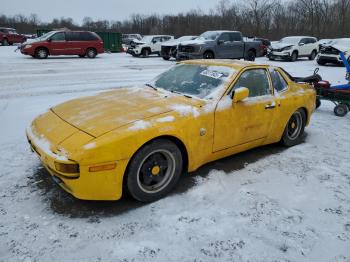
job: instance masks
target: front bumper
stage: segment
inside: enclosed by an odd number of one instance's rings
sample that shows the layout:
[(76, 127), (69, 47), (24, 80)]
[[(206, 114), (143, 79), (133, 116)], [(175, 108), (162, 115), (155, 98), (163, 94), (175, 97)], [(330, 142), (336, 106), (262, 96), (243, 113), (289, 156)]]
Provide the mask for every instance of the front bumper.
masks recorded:
[[(48, 148), (43, 148), (41, 143), (36, 142), (43, 137), (35, 133), (32, 128), (28, 128), (26, 132), (27, 138), (33, 152), (37, 154), (44, 167), (45, 167), (52, 177), (54, 182), (66, 191), (78, 199), (89, 200), (117, 200), (121, 198), (122, 194), (123, 176), (128, 163), (128, 159), (112, 162), (117, 164), (115, 169), (96, 172), (90, 172), (88, 168), (92, 166), (88, 164), (79, 164), (79, 173), (75, 174), (66, 174), (61, 172), (56, 169), (55, 162), (66, 164), (76, 164), (78, 163), (70, 159), (65, 159), (53, 152), (48, 150)], [(108, 163), (101, 163), (104, 164), (110, 164)]]
[(332, 54), (325, 54), (319, 53), (321, 54), (318, 54), (317, 58), (318, 62), (320, 60), (325, 62), (334, 63), (343, 63), (340, 57), (340, 55)]
[(291, 52), (289, 51), (283, 51), (279, 52), (275, 51), (268, 51), (267, 53), (267, 57), (270, 58), (288, 59), (291, 57)]
[(199, 53), (194, 53), (180, 52), (178, 51), (177, 53), (176, 60), (180, 61), (184, 60), (201, 59), (203, 58), (203, 54)]
[(135, 56), (139, 56), (141, 54), (141, 50), (132, 48), (133, 47), (130, 47), (127, 49), (127, 53), (132, 55)]

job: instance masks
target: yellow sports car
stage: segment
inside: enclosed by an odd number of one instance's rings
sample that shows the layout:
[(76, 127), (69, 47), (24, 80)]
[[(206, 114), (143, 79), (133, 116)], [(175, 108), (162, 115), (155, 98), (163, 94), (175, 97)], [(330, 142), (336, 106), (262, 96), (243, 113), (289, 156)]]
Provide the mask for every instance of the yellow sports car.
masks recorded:
[(118, 200), (122, 195), (123, 189), (136, 199), (145, 202), (157, 200), (167, 194), (176, 184), (183, 171), (193, 171), (206, 163), (252, 148), (281, 141), (288, 147), (300, 143), (304, 128), (309, 122), (315, 107), (315, 92), (311, 84), (297, 84), (283, 69), (270, 66), (232, 60), (194, 60), (179, 63), (143, 86), (135, 88), (122, 88), (66, 102), (52, 108), (35, 119), (26, 131), (28, 141), (56, 182), (64, 189), (79, 199), (96, 200)]

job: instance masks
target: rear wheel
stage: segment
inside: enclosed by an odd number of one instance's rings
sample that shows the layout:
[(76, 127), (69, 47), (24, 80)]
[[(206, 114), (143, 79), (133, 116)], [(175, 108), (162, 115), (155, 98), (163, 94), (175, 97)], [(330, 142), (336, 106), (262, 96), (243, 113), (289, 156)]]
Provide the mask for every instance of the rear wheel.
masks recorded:
[(88, 48), (86, 52), (86, 56), (91, 59), (96, 57), (97, 53), (95, 49), (93, 48)]
[(314, 60), (317, 54), (318, 53), (314, 50), (313, 50), (309, 57), (309, 60)]
[(343, 104), (338, 104), (340, 105), (335, 106), (334, 111), (334, 113), (336, 116), (343, 117), (349, 112), (349, 109), (347, 105)]
[(48, 57), (48, 53), (47, 49), (43, 48), (38, 48), (35, 52), (35, 57), (39, 59), (46, 59)]
[(170, 61), (170, 56), (163, 56), (163, 59), (168, 61), (169, 59)]
[(143, 202), (149, 202), (157, 200), (169, 193), (175, 186), (181, 174), (182, 170), (183, 161), (181, 152), (177, 146), (171, 141), (164, 139), (158, 139), (142, 147), (133, 157), (129, 165), (126, 176), (126, 183), (127, 189), (131, 196), (136, 199)]
[(303, 135), (306, 122), (306, 115), (304, 110), (303, 109), (299, 109), (293, 113), (286, 126), (281, 140), (284, 145), (290, 147), (298, 144), (302, 142), (302, 137)]
[(245, 60), (250, 61), (255, 61), (255, 56), (256, 58), (255, 52), (253, 50), (249, 50), (248, 52)]

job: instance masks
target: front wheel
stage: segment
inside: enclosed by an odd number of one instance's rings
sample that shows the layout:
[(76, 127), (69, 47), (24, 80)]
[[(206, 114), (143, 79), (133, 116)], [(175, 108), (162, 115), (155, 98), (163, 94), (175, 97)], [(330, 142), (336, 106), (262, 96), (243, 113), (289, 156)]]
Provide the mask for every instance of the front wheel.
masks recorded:
[(317, 62), (318, 64), (324, 66), (326, 63), (324, 60), (318, 59)]
[(87, 57), (93, 59), (91, 58), (95, 58), (97, 55), (97, 53), (95, 49), (93, 48), (89, 48), (88, 50), (87, 48), (86, 55)]
[(48, 53), (47, 49), (43, 48), (40, 48), (36, 50), (35, 53), (35, 57), (39, 59), (46, 59), (48, 57)]
[(126, 183), (127, 189), (131, 196), (136, 199), (143, 202), (151, 202), (160, 199), (171, 191), (177, 183), (182, 171), (183, 161), (181, 152), (177, 146), (171, 141), (164, 139), (158, 139), (142, 147), (132, 158), (126, 173)]
[(214, 54), (212, 52), (208, 51), (203, 54), (203, 59), (214, 59)]
[(4, 46), (8, 46), (9, 44), (8, 40), (6, 39), (5, 38), (2, 42), (3, 47)]
[(151, 54), (150, 53), (149, 49), (143, 49), (142, 52), (141, 51), (143, 57), (147, 57)]
[(306, 115), (304, 110), (303, 109), (299, 109), (293, 113), (286, 126), (282, 137), (282, 142), (285, 146), (290, 147), (298, 144), (302, 142), (302, 137), (303, 135), (306, 122)]
[(295, 62), (298, 58), (298, 53), (294, 51), (291, 56), (290, 61)]
[(170, 56), (163, 56), (163, 59), (167, 61), (170, 60)]
[(321, 105), (321, 100), (318, 98), (316, 98), (316, 109), (320, 107)]

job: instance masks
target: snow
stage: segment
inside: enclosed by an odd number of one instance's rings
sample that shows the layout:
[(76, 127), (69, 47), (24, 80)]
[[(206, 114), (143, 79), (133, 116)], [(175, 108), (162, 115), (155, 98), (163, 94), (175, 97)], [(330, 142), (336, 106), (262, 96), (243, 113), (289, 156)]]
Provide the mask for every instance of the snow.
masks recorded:
[(173, 110), (180, 114), (182, 116), (187, 116), (192, 115), (194, 117), (198, 117), (200, 115), (199, 111), (196, 107), (188, 105), (176, 104), (169, 106), (169, 109)]
[(159, 118), (155, 121), (162, 123), (167, 122), (171, 122), (175, 120), (174, 116), (168, 116), (160, 118)]
[(135, 131), (138, 130), (146, 129), (152, 125), (148, 122), (143, 120), (139, 120), (137, 121), (136, 121), (127, 129)]
[[(36, 156), (31, 152), (27, 143), (24, 130), (36, 116), (53, 106), (67, 100), (122, 86), (138, 85), (151, 79), (175, 63), (158, 58), (139, 59), (123, 54), (105, 54), (94, 60), (71, 57), (53, 58), (41, 61), (13, 52), (14, 47), (0, 47), (0, 172), (0, 261), (193, 261), (350, 261), (350, 145), (349, 134), (350, 114), (343, 118), (336, 117), (333, 113), (333, 104), (322, 101), (322, 105), (313, 115), (302, 144), (288, 149), (275, 145), (259, 148), (205, 165), (190, 176), (183, 175), (176, 190), (166, 198), (150, 204), (143, 204), (125, 197), (122, 201), (103, 202), (77, 201), (52, 182)], [(260, 57), (257, 62), (282, 66), (294, 76), (304, 76), (312, 74), (317, 65), (315, 61), (301, 60), (294, 63), (277, 61), (272, 62)], [(344, 83), (344, 67), (320, 67), (319, 74), (334, 83)]]

